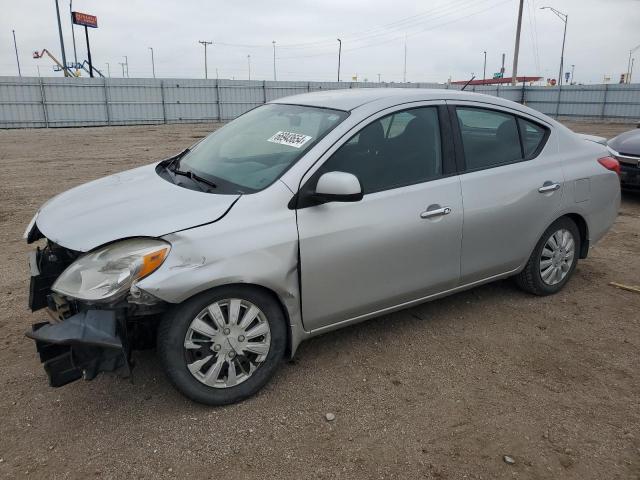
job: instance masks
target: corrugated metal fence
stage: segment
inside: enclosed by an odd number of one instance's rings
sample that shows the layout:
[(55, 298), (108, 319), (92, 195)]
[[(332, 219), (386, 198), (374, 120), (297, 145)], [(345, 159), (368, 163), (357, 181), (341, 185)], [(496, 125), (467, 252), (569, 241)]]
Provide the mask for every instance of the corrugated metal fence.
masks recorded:
[[(188, 123), (231, 120), (249, 109), (271, 100), (286, 96), (313, 91), (348, 88), (461, 88), (442, 84), (418, 83), (403, 84), (340, 82), (241, 81), (235, 80), (77, 78), (0, 77), (0, 128), (92, 126), (172, 123)], [(494, 95), (525, 104), (544, 113), (555, 117), (605, 121), (632, 122), (640, 120), (640, 85), (602, 85), (553, 87), (505, 86), (468, 87), (467, 90)]]

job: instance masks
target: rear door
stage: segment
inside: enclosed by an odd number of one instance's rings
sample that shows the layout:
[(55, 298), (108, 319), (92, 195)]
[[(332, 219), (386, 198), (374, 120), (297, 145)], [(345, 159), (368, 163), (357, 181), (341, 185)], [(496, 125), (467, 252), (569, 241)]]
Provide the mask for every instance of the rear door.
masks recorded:
[(461, 270), (461, 284), (467, 284), (509, 272), (517, 268), (525, 262), (542, 233), (556, 217), (561, 205), (564, 188), (564, 177), (556, 141), (549, 126), (508, 109), (469, 102), (458, 102), (450, 108), (456, 133), (458, 149), (464, 154), (464, 173), (460, 176), (464, 207), (464, 219)]
[[(320, 174), (331, 171), (349, 172), (358, 177), (364, 192), (363, 200), (351, 203), (336, 202), (298, 208), (297, 214), (300, 244), (300, 261), (303, 317), (305, 328), (312, 330), (325, 328), (435, 293), (455, 287), (458, 283), (460, 271), (460, 242), (462, 230), (462, 205), (459, 179), (455, 171), (450, 127), (444, 102), (440, 108), (433, 103), (420, 107), (381, 113), (371, 118), (342, 145), (334, 147), (320, 162), (320, 168), (306, 177), (304, 188), (314, 189)], [(445, 121), (441, 129), (442, 115)]]

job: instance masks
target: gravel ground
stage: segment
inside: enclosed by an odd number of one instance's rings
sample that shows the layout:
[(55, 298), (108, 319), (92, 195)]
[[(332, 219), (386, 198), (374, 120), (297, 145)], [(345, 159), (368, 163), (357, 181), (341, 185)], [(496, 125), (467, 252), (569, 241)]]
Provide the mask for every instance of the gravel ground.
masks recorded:
[[(505, 280), (319, 337), (302, 345), (294, 362), (284, 364), (274, 379), (259, 395), (241, 404), (222, 408), (208, 408), (187, 401), (167, 383), (153, 351), (139, 353), (133, 383), (103, 374), (92, 382), (76, 382), (60, 389), (50, 389), (31, 342), (22, 335), (44, 313), (31, 314), (26, 308), (28, 271), (25, 257), (30, 248), (20, 238), (34, 211), (51, 196), (88, 180), (160, 159), (191, 144), (216, 125), (153, 126), (0, 131), (0, 241), (0, 478), (34, 477), (39, 478), (394, 478), (481, 479), (522, 478), (605, 479), (640, 478), (640, 295), (608, 286), (609, 281), (640, 284), (640, 194), (625, 193), (618, 221), (606, 237), (579, 266), (566, 290), (552, 297), (538, 298), (522, 293)], [(609, 137), (632, 126), (573, 124), (575, 130)], [(512, 466), (503, 461), (505, 454), (515, 459)], [(330, 423), (324, 415), (336, 415)]]

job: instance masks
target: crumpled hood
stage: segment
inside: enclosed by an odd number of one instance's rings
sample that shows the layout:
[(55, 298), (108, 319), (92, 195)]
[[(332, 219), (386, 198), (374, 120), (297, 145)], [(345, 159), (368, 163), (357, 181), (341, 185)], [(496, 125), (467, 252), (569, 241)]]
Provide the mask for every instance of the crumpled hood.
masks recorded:
[(71, 189), (49, 200), (39, 211), (36, 224), (41, 233), (50, 240), (72, 250), (85, 252), (112, 241), (129, 237), (144, 236), (157, 237), (180, 230), (215, 221), (221, 219), (240, 196), (205, 193), (177, 186), (159, 176), (153, 164), (130, 170), (93, 181)]

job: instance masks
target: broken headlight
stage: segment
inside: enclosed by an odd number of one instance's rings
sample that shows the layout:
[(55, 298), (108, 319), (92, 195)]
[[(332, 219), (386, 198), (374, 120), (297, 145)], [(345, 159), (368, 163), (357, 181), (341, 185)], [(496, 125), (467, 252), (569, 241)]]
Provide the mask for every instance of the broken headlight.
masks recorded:
[(61, 274), (52, 286), (52, 290), (63, 295), (82, 300), (99, 302), (112, 300), (125, 293), (132, 286), (133, 282), (150, 274), (161, 266), (170, 250), (170, 244), (161, 240), (144, 238), (139, 238), (120, 241), (98, 249), (80, 257)]

